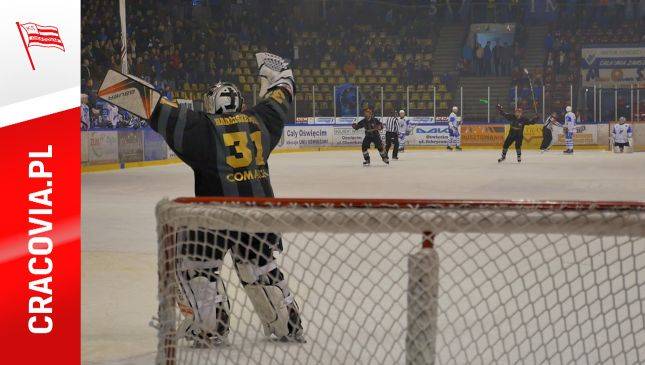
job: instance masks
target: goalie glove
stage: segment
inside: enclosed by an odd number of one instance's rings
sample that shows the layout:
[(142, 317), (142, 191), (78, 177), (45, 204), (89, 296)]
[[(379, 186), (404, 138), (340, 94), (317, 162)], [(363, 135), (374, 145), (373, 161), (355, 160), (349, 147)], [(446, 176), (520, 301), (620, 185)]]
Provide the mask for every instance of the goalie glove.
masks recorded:
[(290, 95), (293, 99), (295, 92), (295, 81), (292, 70), (289, 68), (289, 64), (285, 59), (273, 54), (264, 52), (255, 54), (258, 67), (258, 75), (259, 73), (261, 87), (259, 93), (260, 98), (264, 98), (270, 89), (280, 86), (284, 88)]

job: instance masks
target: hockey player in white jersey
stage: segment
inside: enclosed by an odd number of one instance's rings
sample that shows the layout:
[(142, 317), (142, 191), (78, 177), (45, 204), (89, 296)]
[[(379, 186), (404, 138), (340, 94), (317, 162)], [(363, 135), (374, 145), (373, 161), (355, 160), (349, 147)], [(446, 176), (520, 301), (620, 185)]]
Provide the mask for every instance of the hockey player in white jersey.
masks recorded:
[(117, 106), (111, 104), (102, 100), (96, 103), (99, 108), (100, 106), (100, 121), (99, 123), (101, 127), (108, 128), (116, 128), (119, 121), (119, 110)]
[(630, 147), (633, 146), (632, 137), (632, 133), (633, 133), (631, 125), (627, 124), (625, 117), (619, 117), (619, 123), (614, 125), (612, 129), (613, 151), (616, 153), (623, 153), (626, 147)]
[(90, 128), (91, 126), (91, 113), (89, 105), (89, 98), (87, 94), (81, 94), (81, 128), (82, 130), (86, 130)]
[(573, 138), (576, 128), (576, 117), (572, 110), (572, 106), (567, 106), (563, 126), (565, 141), (566, 150), (562, 152), (565, 154), (573, 154), (574, 143)]
[(405, 149), (405, 144), (407, 136), (411, 133), (410, 127), (410, 123), (408, 119), (404, 110), (399, 110), (397, 119), (398, 127), (399, 148), (399, 152), (403, 152)]
[(448, 124), (449, 130), (449, 138), (447, 148), (448, 150), (452, 150), (452, 146), (455, 146), (455, 150), (461, 151), (461, 140), (460, 129), (462, 122), (461, 118), (457, 115), (458, 109), (457, 105), (452, 107), (452, 112), (449, 116)]

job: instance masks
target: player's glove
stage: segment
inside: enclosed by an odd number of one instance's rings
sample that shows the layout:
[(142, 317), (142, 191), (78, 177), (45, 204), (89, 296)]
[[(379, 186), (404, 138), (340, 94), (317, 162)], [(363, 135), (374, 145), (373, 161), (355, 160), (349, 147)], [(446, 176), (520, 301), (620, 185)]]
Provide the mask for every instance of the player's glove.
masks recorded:
[(258, 67), (258, 72), (260, 79), (261, 86), (259, 94), (260, 98), (264, 98), (270, 89), (277, 87), (283, 87), (293, 99), (295, 92), (295, 81), (292, 70), (290, 69), (288, 61), (274, 54), (264, 52), (255, 54)]

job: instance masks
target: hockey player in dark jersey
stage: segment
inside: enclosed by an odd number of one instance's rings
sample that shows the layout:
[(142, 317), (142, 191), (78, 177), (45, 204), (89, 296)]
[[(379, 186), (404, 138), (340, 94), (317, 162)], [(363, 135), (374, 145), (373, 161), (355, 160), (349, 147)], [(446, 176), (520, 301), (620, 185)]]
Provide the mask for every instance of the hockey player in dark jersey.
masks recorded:
[(355, 123), (351, 126), (356, 130), (365, 128), (365, 136), (362, 143), (362, 151), (364, 159), (363, 166), (370, 166), (370, 161), (369, 148), (372, 143), (374, 144), (383, 160), (387, 164), (389, 164), (389, 160), (381, 139), (380, 132), (383, 128), (382, 123), (377, 118), (373, 117), (373, 110), (370, 106), (364, 107), (364, 118), (357, 123)]
[[(196, 196), (273, 197), (267, 162), (270, 154), (281, 138), (289, 107), (294, 97), (295, 83), (292, 72), (287, 62), (278, 56), (259, 52), (256, 56), (261, 82), (260, 103), (240, 113), (243, 103), (239, 90), (232, 83), (218, 83), (205, 94), (205, 112), (196, 112), (163, 98), (150, 119), (150, 126), (161, 135), (180, 159), (193, 169)], [(229, 304), (220, 274), (224, 257), (230, 249), (238, 276), (263, 325), (265, 334), (286, 341), (305, 342), (298, 307), (273, 256), (274, 251), (282, 251), (281, 237), (273, 233), (249, 233), (233, 231), (216, 231), (205, 228), (198, 230), (180, 230), (176, 233), (179, 282), (182, 294), (180, 300), (193, 314), (186, 317), (178, 333), (182, 333), (197, 346), (210, 346), (225, 343), (229, 330)]]
[(509, 121), (510, 125), (509, 132), (504, 142), (501, 156), (498, 160), (500, 163), (505, 160), (507, 151), (511, 144), (515, 143), (515, 146), (517, 154), (517, 161), (521, 163), (521, 149), (523, 138), (524, 127), (531, 124), (535, 124), (537, 120), (537, 116), (530, 120), (523, 116), (523, 111), (521, 107), (516, 108), (514, 114), (504, 112), (502, 106), (498, 104), (497, 107), (498, 112), (507, 120)]

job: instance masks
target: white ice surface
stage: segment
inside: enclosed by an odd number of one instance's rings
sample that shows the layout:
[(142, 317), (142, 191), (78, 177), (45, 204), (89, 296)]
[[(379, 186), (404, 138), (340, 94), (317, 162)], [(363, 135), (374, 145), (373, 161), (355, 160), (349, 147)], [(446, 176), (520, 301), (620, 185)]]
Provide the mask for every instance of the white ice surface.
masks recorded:
[[(502, 199), (614, 200), (645, 200), (645, 154), (639, 153), (619, 155), (607, 152), (587, 151), (578, 152), (572, 157), (554, 151), (543, 155), (532, 151), (524, 152), (524, 162), (517, 164), (512, 149), (505, 163), (497, 164), (498, 150), (457, 152), (431, 151), (412, 151), (401, 154), (401, 160), (392, 162), (386, 167), (372, 150), (372, 167), (361, 168), (361, 154), (356, 151), (274, 154), (270, 159), (272, 182), (277, 197), (318, 197)], [(185, 165), (173, 165), (83, 174), (82, 229), (82, 358), (84, 364), (151, 364), (156, 344), (155, 330), (147, 325), (156, 311), (156, 242), (154, 206), (163, 197), (191, 196), (193, 184), (192, 173)]]

